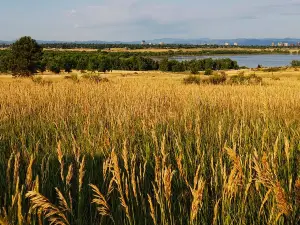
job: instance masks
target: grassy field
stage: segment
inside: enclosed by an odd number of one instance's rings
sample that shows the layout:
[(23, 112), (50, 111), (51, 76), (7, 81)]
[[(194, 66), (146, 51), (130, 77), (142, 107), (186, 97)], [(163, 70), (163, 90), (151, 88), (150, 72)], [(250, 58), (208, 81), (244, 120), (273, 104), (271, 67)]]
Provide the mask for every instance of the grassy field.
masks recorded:
[[(275, 72), (256, 71), (257, 75), (263, 77), (263, 85), (183, 85), (183, 78), (189, 76), (184, 73), (172, 74), (156, 72), (139, 72), (117, 71), (100, 75), (108, 78), (108, 82), (95, 83), (84, 79), (65, 79), (61, 76), (46, 74), (43, 79), (52, 82), (44, 83), (34, 82), (30, 79), (14, 79), (4, 74), (0, 78), (0, 224), (131, 224), (192, 224), (300, 224), (300, 73), (292, 69)], [(228, 71), (230, 77), (239, 71)], [(250, 74), (254, 72), (246, 69), (245, 74)]]

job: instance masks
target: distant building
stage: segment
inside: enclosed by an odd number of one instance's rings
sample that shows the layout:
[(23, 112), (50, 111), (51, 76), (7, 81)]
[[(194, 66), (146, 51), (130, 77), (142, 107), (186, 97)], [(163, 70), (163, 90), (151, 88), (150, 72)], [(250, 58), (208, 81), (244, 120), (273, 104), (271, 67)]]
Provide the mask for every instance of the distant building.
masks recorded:
[(300, 46), (300, 42), (299, 43), (298, 41), (297, 46)]
[(275, 45), (274, 41), (271, 46), (274, 47)]
[(144, 45), (146, 44), (146, 41), (144, 40), (142, 40), (141, 44)]
[(235, 41), (234, 46), (238, 46), (238, 42), (237, 44)]
[(277, 45), (279, 46), (277, 47), (282, 47), (283, 45), (282, 41), (281, 43), (280, 41)]
[(226, 42), (224, 45), (226, 46), (230, 46), (230, 44)]
[(289, 45), (289, 43), (284, 43), (283, 45), (284, 47), (288, 47)]
[(163, 42), (158, 43), (161, 45), (162, 45), (166, 44)]

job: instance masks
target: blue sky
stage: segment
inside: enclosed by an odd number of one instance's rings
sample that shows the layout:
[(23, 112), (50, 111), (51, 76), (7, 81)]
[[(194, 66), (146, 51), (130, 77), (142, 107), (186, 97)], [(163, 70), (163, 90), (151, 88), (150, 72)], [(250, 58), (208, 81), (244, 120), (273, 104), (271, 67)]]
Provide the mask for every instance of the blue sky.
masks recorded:
[(38, 40), (59, 40), (70, 41), (79, 40), (134, 41), (143, 39), (168, 38), (263, 38), (271, 37), (276, 38), (292, 37), (300, 38), (299, 20), (300, 16), (300, 0), (183, 0), (27, 0), (0, 0), (0, 24), (1, 28), (0, 40), (13, 40), (27, 34)]

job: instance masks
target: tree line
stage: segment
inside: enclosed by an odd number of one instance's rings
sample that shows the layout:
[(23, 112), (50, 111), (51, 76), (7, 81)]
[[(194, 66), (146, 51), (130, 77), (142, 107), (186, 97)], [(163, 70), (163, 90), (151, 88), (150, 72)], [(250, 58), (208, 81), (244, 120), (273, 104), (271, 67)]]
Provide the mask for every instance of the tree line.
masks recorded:
[(153, 70), (170, 71), (174, 72), (193, 71), (199, 71), (208, 69), (215, 70), (239, 69), (237, 62), (230, 59), (211, 59), (211, 58), (181, 62), (174, 60), (170, 60), (167, 58), (159, 59), (151, 58), (143, 53), (129, 52), (107, 52), (103, 51), (93, 52), (80, 52), (58, 51), (43, 51), (43, 48), (34, 40), (30, 37), (23, 37), (17, 41), (7, 50), (0, 51), (0, 72), (5, 73), (11, 73), (14, 75), (28, 76), (38, 72), (42, 73), (48, 70), (58, 74), (63, 71), (66, 72), (70, 72), (73, 70), (89, 71), (94, 72), (96, 71), (103, 72), (114, 70), (146, 71)]

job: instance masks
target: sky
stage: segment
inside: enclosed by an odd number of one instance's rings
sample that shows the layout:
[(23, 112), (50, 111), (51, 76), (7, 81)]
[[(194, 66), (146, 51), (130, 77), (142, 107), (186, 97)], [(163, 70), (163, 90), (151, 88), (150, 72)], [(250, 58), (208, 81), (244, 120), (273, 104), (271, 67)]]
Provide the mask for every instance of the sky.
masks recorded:
[(114, 41), (134, 41), (164, 38), (181, 38), (186, 39), (209, 38), (215, 39), (238, 38), (300, 38), (299, 22), (300, 18), (300, 0), (172, 0), (26, 0), (0, 0), (0, 40), (12, 41), (26, 34), (38, 40), (82, 41), (91, 40)]

